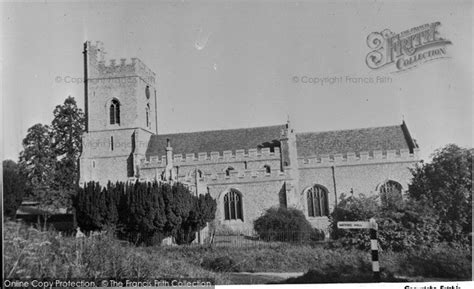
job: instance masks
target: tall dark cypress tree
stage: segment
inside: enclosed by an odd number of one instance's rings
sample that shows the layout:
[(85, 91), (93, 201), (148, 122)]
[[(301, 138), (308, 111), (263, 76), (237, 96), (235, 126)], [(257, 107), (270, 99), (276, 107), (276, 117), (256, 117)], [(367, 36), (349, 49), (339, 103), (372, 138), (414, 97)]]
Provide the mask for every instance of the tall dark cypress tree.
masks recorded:
[(184, 185), (178, 183), (173, 185), (155, 182), (151, 183), (119, 183), (113, 184), (109, 182), (105, 187), (101, 187), (99, 183), (90, 182), (80, 189), (74, 199), (74, 204), (77, 214), (79, 226), (85, 231), (98, 230), (115, 227), (117, 236), (127, 239), (133, 243), (151, 245), (160, 243), (163, 238), (173, 236), (179, 244), (190, 243), (194, 238), (195, 232), (203, 228), (208, 222), (214, 218), (216, 207), (215, 201), (209, 195), (194, 197)]

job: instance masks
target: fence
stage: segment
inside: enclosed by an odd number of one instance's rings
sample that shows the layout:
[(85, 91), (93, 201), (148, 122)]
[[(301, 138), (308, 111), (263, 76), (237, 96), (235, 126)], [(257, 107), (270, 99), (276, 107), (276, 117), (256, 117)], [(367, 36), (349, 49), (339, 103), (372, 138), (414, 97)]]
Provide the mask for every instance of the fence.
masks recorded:
[[(231, 247), (241, 247), (264, 246), (271, 246), (280, 243), (303, 244), (316, 245), (325, 243), (325, 238), (324, 233), (317, 233), (305, 231), (271, 231), (264, 234), (258, 234), (253, 231), (236, 231), (232, 232), (211, 232), (204, 240), (204, 245), (216, 247), (228, 246)], [(198, 245), (197, 243), (192, 245)]]

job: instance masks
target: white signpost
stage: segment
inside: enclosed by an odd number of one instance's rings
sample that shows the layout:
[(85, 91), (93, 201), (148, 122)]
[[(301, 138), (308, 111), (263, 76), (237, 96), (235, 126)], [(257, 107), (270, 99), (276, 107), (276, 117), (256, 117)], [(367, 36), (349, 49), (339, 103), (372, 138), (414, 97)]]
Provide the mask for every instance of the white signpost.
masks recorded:
[(354, 222), (339, 222), (337, 223), (337, 227), (340, 229), (369, 229), (371, 225), (370, 222), (356, 221), (352, 221)]
[(346, 221), (337, 223), (337, 227), (340, 229), (370, 229), (371, 246), (372, 264), (372, 269), (375, 281), (380, 281), (380, 273), (378, 253), (378, 246), (377, 233), (378, 227), (376, 222), (374, 218), (372, 218), (368, 221)]

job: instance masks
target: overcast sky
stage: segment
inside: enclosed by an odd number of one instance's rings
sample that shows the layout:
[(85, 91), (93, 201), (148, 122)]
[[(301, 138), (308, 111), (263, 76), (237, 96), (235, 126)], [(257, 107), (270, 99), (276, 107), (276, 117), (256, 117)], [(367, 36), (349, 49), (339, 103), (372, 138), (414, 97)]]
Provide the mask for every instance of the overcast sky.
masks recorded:
[[(298, 132), (345, 129), (400, 124), (404, 118), (413, 136), (417, 139), (424, 158), (448, 142), (472, 148), (472, 39), (472, 1), (425, 1), (407, 2), (381, 1), (333, 2), (311, 1), (265, 1), (255, 2), (229, 1), (225, 3), (194, 1), (149, 2), (138, 3), (46, 3), (2, 4), (1, 38), (3, 149), (5, 158), (17, 160), (27, 129), (36, 123), (51, 123), (53, 109), (69, 95), (75, 97), (80, 107), (84, 107), (82, 78), (83, 68), (82, 52), (84, 40), (103, 40), (109, 58), (141, 58), (157, 75), (159, 133), (247, 127), (286, 123), (288, 114)], [(449, 58), (429, 62), (402, 73), (392, 73), (388, 70), (370, 70), (364, 61), (370, 51), (365, 41), (371, 32), (389, 29), (396, 33), (424, 24), (441, 21), (440, 35), (453, 43), (447, 47)], [(342, 81), (331, 84), (319, 85), (300, 83), (303, 77), (342, 77)], [(347, 82), (347, 77), (388, 77), (389, 82), (368, 84)], [(64, 83), (75, 79), (78, 83)]]

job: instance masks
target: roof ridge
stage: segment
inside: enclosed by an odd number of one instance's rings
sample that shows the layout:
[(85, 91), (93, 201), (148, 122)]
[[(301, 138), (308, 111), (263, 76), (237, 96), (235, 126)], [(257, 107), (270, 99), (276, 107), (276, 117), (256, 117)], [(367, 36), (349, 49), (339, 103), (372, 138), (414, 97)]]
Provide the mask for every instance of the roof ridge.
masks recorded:
[(314, 131), (298, 132), (295, 134), (309, 134), (318, 133), (337, 132), (351, 131), (362, 130), (371, 129), (382, 128), (386, 128), (401, 127), (401, 123), (400, 125), (395, 125), (377, 126), (367, 127), (348, 129), (342, 129), (332, 130), (318, 131)]
[(170, 135), (187, 134), (200, 133), (215, 132), (224, 131), (241, 130), (252, 129), (271, 128), (281, 127), (285, 126), (285, 124), (281, 124), (279, 125), (260, 126), (256, 127), (250, 127), (244, 128), (246, 127), (237, 128), (225, 129), (205, 130), (200, 131), (182, 132), (173, 133), (161, 134), (157, 134), (154, 136), (165, 136)]

